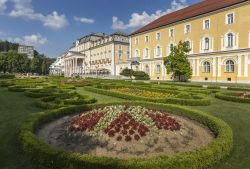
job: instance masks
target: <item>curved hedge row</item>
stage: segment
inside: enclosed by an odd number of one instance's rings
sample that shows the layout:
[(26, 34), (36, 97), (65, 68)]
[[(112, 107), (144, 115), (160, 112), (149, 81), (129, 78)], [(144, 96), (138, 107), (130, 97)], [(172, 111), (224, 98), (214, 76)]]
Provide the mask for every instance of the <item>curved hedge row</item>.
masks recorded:
[(250, 99), (248, 98), (243, 98), (235, 96), (233, 95), (238, 93), (234, 92), (218, 92), (220, 93), (216, 93), (215, 96), (217, 98), (223, 100), (235, 102), (242, 103), (250, 103)]
[(36, 114), (32, 114), (21, 127), (20, 138), (21, 147), (27, 156), (38, 165), (40, 169), (95, 169), (167, 169), (165, 168), (172, 169), (198, 169), (205, 168), (214, 164), (229, 154), (233, 146), (233, 136), (231, 128), (223, 121), (205, 113), (174, 105), (159, 104), (144, 102), (126, 102), (124, 103), (113, 103), (112, 105), (116, 104), (139, 105), (155, 109), (166, 110), (173, 114), (180, 115), (199, 122), (207, 126), (214, 134), (217, 137), (207, 145), (195, 151), (180, 153), (173, 156), (164, 156), (145, 158), (133, 158), (126, 160), (116, 158), (102, 157), (98, 157), (91, 155), (83, 155), (76, 153), (66, 152), (60, 149), (53, 148), (47, 145), (38, 139), (34, 133), (39, 127), (41, 125), (58, 118), (68, 115), (78, 113), (89, 110), (95, 107), (107, 106), (112, 104), (73, 106)]
[[(85, 90), (101, 94), (110, 96), (117, 97), (129, 100), (138, 100), (152, 102), (157, 103), (176, 104), (184, 105), (197, 106), (204, 106), (209, 105), (211, 104), (211, 100), (207, 97), (202, 95), (197, 95), (199, 94), (192, 96), (196, 99), (184, 99), (172, 97), (162, 98), (163, 99), (150, 98), (138, 96), (133, 96), (119, 93), (97, 88), (91, 87), (85, 87)], [(151, 91), (155, 91), (157, 90), (155, 89), (151, 89)], [(177, 93), (179, 92), (171, 91), (173, 93)], [(160, 91), (160, 89), (159, 89), (156, 91)], [(147, 88), (146, 90), (148, 90)]]

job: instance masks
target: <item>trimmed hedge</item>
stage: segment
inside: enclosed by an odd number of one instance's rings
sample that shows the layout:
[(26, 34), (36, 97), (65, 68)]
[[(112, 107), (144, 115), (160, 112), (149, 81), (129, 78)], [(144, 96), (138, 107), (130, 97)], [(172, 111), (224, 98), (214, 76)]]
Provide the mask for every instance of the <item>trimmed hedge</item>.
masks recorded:
[[(211, 166), (229, 154), (233, 146), (233, 136), (231, 128), (223, 121), (217, 118), (200, 111), (193, 110), (179, 106), (173, 105), (159, 104), (144, 102), (126, 102), (122, 103), (118, 103), (95, 105), (73, 106), (36, 114), (32, 114), (24, 123), (21, 128), (20, 134), (19, 136), (22, 150), (29, 158), (37, 164), (39, 169), (113, 169), (167, 169), (199, 169)], [(200, 149), (189, 152), (181, 153), (172, 156), (162, 155), (164, 156), (145, 158), (133, 158), (126, 160), (116, 158), (102, 157), (98, 157), (91, 155), (82, 155), (78, 153), (66, 152), (61, 149), (53, 148), (38, 139), (34, 133), (40, 126), (48, 122), (65, 116), (83, 112), (95, 108), (114, 104), (139, 105), (152, 109), (164, 110), (177, 115), (183, 116), (196, 121), (205, 125), (213, 132), (216, 138), (208, 144)]]
[[(183, 99), (175, 97), (168, 97), (160, 99), (143, 97), (139, 96), (133, 96), (110, 91), (108, 90), (100, 89), (92, 87), (85, 87), (85, 90), (93, 92), (100, 94), (116, 97), (121, 98), (128, 100), (138, 100), (152, 102), (156, 103), (175, 104), (185, 105), (194, 106), (204, 106), (209, 105), (211, 104), (211, 100), (207, 97), (203, 95), (192, 95), (194, 99)], [(144, 90), (157, 91), (161, 91), (163, 90), (157, 89), (148, 89), (148, 88)], [(172, 91), (167, 91), (173, 94), (177, 94), (180, 92)], [(143, 88), (142, 88), (140, 89), (145, 89)], [(164, 92), (166, 92), (165, 89)]]
[(250, 99), (248, 98), (243, 98), (235, 96), (234, 95), (239, 93), (233, 92), (218, 92), (220, 93), (216, 93), (215, 96), (217, 98), (223, 100), (235, 102), (240, 103), (250, 103)]
[(11, 74), (0, 74), (0, 79), (14, 79), (15, 77), (15, 75)]

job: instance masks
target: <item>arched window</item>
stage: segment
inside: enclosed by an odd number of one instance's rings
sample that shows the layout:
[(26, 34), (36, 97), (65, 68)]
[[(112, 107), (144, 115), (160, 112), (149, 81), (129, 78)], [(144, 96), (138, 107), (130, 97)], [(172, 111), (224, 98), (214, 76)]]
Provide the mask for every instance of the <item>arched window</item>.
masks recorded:
[(156, 65), (156, 73), (159, 73), (157, 74), (161, 73), (161, 66), (160, 65)]
[(226, 61), (226, 72), (234, 72), (234, 61), (230, 60)]
[(207, 36), (205, 39), (205, 50), (209, 50), (210, 46), (210, 40)]
[(231, 48), (232, 47), (233, 47), (234, 38), (232, 33), (228, 33), (227, 38), (228, 42), (227, 47)]
[(135, 57), (139, 57), (139, 50), (136, 50), (135, 53)]
[(145, 58), (148, 58), (149, 56), (149, 49), (147, 47), (145, 50)]
[(169, 54), (173, 51), (174, 47), (174, 44), (172, 42), (169, 46)]
[(184, 42), (186, 43), (189, 49), (191, 49), (191, 45), (190, 41), (188, 41)]
[(160, 56), (161, 54), (161, 48), (162, 47), (158, 46), (156, 48), (156, 56)]
[(145, 67), (145, 71), (148, 75), (150, 71), (150, 70), (148, 65), (146, 65)]
[(210, 62), (207, 61), (203, 63), (204, 73), (210, 73)]

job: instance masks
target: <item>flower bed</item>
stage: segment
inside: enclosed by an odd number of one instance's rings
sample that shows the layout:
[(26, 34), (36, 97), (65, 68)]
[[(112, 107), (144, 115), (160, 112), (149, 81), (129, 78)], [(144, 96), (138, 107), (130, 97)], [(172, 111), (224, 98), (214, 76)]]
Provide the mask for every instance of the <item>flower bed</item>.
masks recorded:
[(141, 102), (127, 103), (118, 103), (121, 104), (133, 106), (142, 106), (148, 109), (154, 109), (160, 111), (166, 111), (176, 115), (182, 116), (196, 121), (207, 126), (212, 131), (216, 138), (207, 145), (195, 151), (180, 153), (172, 156), (162, 155), (160, 157), (140, 158), (134, 158), (125, 160), (123, 159), (104, 157), (99, 157), (91, 155), (82, 155), (78, 153), (66, 152), (60, 149), (50, 147), (38, 139), (34, 133), (41, 125), (64, 116), (82, 112), (85, 111), (91, 111), (93, 108), (98, 109), (102, 107), (110, 106), (110, 104), (86, 106), (79, 106), (69, 107), (31, 115), (29, 119), (21, 126), (20, 140), (22, 149), (25, 153), (28, 156), (41, 168), (55, 168), (66, 169), (70, 168), (75, 169), (95, 168), (102, 169), (107, 168), (118, 169), (139, 168), (141, 169), (164, 168), (183, 169), (188, 168), (197, 169), (209, 167), (228, 155), (233, 145), (233, 140), (232, 131), (226, 123), (219, 119), (205, 113), (178, 106)]
[(118, 106), (110, 106), (98, 109), (95, 109), (89, 112), (86, 112), (78, 116), (74, 117), (70, 123), (69, 128), (70, 131), (81, 132), (87, 131), (92, 133), (91, 134), (97, 135), (104, 132), (106, 134), (110, 137), (116, 137), (117, 140), (120, 141), (124, 138), (128, 142), (132, 140), (133, 138), (138, 141), (142, 137), (146, 136), (148, 132), (157, 132), (162, 129), (165, 130), (176, 131), (180, 130), (181, 125), (177, 121), (176, 119), (172, 118), (169, 114), (144, 108), (140, 106), (134, 106), (128, 107), (124, 105)]
[(110, 89), (110, 91), (120, 93), (125, 93), (129, 95), (136, 96), (146, 97), (155, 98), (159, 98), (170, 97), (174, 96), (173, 94), (169, 93), (163, 93), (150, 91), (134, 88), (129, 88), (126, 87), (122, 88)]
[[(122, 89), (122, 87), (120, 86), (114, 86), (112, 89), (111, 86), (104, 86), (104, 88), (89, 87), (85, 87), (85, 90), (97, 93), (125, 99), (130, 100), (139, 100), (158, 103), (177, 104), (184, 105), (197, 106), (206, 105), (210, 105), (211, 103), (210, 99), (205, 95), (199, 94), (193, 94), (185, 92), (185, 96), (186, 97), (182, 97), (183, 92), (173, 91), (168, 91), (157, 89), (152, 89), (140, 87), (130, 87), (129, 91), (136, 90), (141, 90), (142, 92), (147, 91), (146, 93), (151, 93), (152, 95), (148, 94), (148, 95), (145, 94), (147, 97), (138, 95), (132, 92), (123, 92), (118, 89)], [(160, 96), (160, 95), (164, 95), (166, 97), (156, 97), (157, 95)], [(141, 94), (141, 95), (145, 95), (143, 94)]]
[(235, 92), (217, 92), (215, 96), (216, 98), (228, 101), (236, 102), (241, 103), (250, 103), (250, 93), (248, 92), (239, 93)]

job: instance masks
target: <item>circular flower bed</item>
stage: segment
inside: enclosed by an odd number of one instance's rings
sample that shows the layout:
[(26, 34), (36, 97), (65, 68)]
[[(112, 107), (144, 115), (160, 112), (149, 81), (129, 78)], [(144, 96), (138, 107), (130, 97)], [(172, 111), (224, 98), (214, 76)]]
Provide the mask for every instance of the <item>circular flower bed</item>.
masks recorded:
[[(21, 146), (24, 151), (31, 159), (44, 168), (78, 169), (91, 168), (96, 168), (100, 169), (105, 168), (121, 169), (136, 168), (146, 169), (157, 168), (187, 168), (198, 169), (210, 166), (230, 153), (232, 146), (232, 132), (229, 126), (221, 120), (202, 112), (172, 105), (157, 104), (145, 102), (126, 103), (97, 105), (92, 105), (74, 106), (62, 108), (32, 115), (22, 126), (20, 136)], [(193, 126), (198, 126), (208, 133), (212, 131), (214, 138), (201, 137), (201, 141), (207, 141), (202, 146), (197, 144), (196, 147), (182, 151), (178, 145), (180, 143), (187, 146), (191, 144), (192, 138), (187, 136), (197, 137), (197, 130), (192, 130)], [(174, 151), (170, 154), (166, 147), (171, 147)], [(185, 138), (191, 142), (183, 142), (182, 138)], [(45, 138), (50, 138), (51, 140), (44, 140)], [(79, 146), (75, 147), (76, 142)], [(96, 148), (94, 152), (91, 149)], [(33, 133), (36, 132), (37, 136)], [(45, 141), (47, 144), (41, 141)], [(61, 142), (62, 140), (67, 142)], [(172, 143), (178, 143), (177, 145)], [(144, 151), (146, 147), (147, 151)]]

